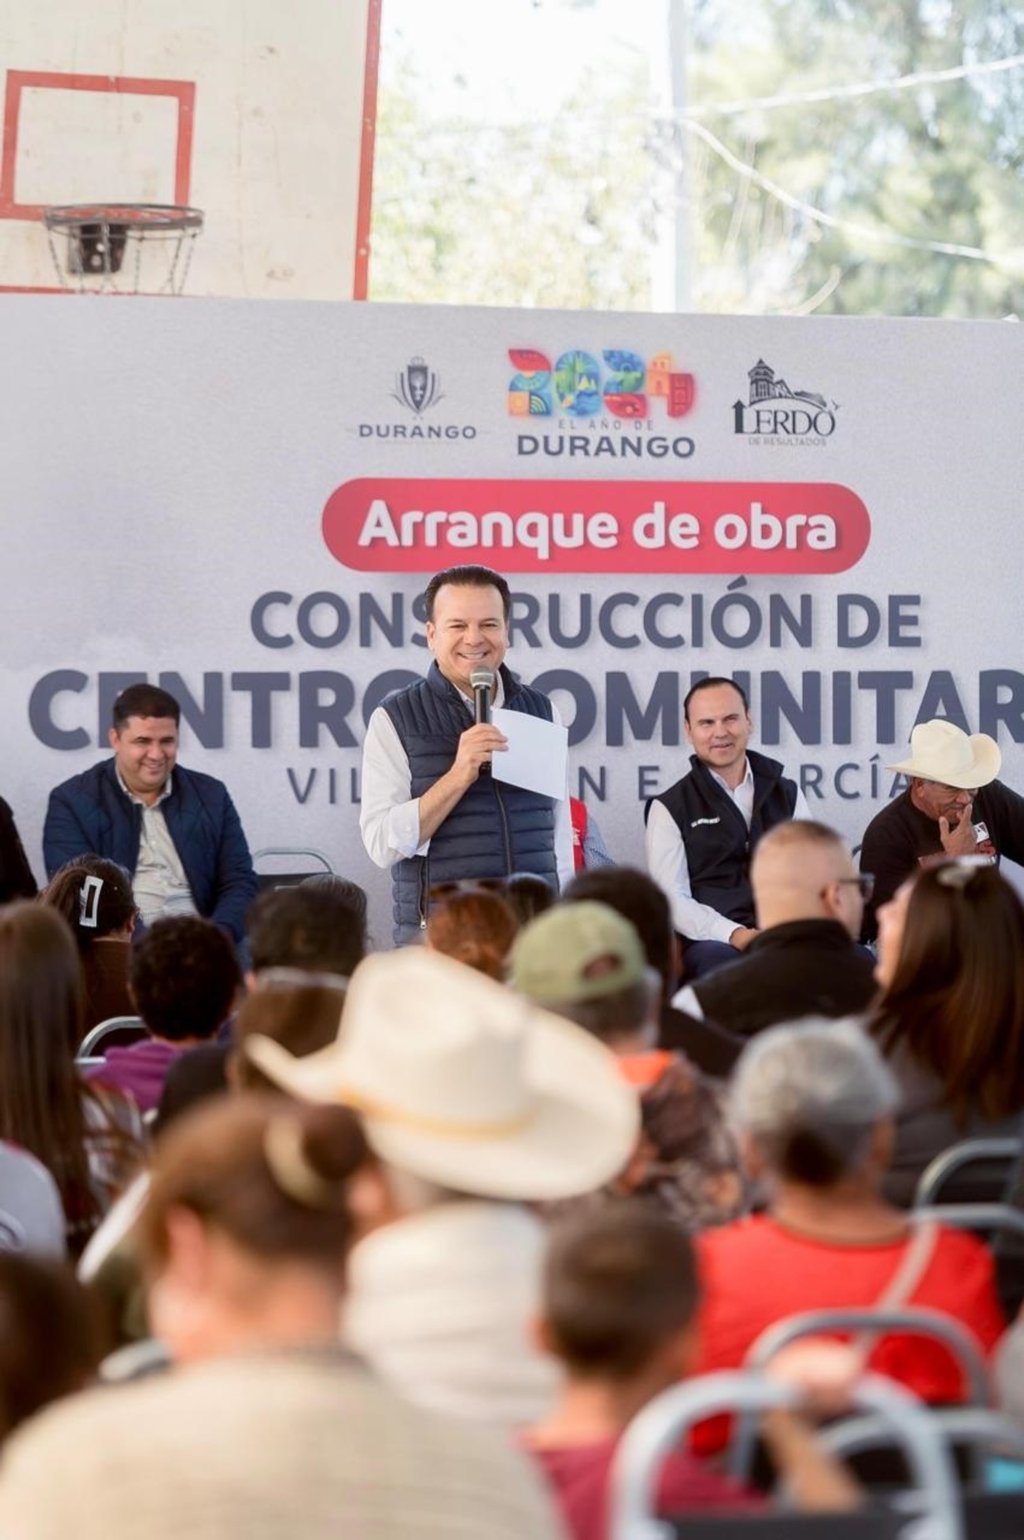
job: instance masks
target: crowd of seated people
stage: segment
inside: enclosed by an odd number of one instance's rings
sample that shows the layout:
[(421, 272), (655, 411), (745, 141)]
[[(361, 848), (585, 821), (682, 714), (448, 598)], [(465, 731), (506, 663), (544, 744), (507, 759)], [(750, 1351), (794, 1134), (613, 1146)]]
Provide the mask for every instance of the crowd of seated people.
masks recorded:
[[(639, 870), (584, 871), (557, 900), (508, 883), (450, 884), (433, 892), (423, 945), (373, 953), (367, 937), (365, 894), (330, 876), (265, 892), (250, 905), (243, 977), (233, 945), (211, 920), (179, 916), (135, 935), (130, 883), (113, 863), (82, 857), (37, 896), (0, 905), (0, 1533), (439, 1534), (605, 1540), (619, 1442), (637, 1414), (679, 1381), (721, 1369), (740, 1369), (765, 1329), (806, 1310), (929, 1310), (957, 1323), (983, 1361), (1018, 1362), (985, 1237), (908, 1213), (920, 1172), (960, 1137), (1021, 1128), (1024, 908), (1004, 877), (978, 859), (946, 859), (912, 877), (880, 911), (875, 996), (807, 1019), (751, 1026), (752, 985), (697, 990), (699, 1014), (672, 1000), (678, 969), (662, 890)], [(866, 1498), (814, 1435), (820, 1415), (843, 1413), (869, 1368), (931, 1405), (959, 1401), (972, 1391), (962, 1365), (945, 1345), (907, 1332), (833, 1333), (785, 1354), (770, 1369), (795, 1406), (763, 1414), (761, 1440), (795, 1502), (804, 1508), (856, 1509)], [(773, 890), (771, 940), (730, 966), (765, 971), (787, 944), (820, 936), (861, 990), (864, 954), (850, 955), (865, 887), (820, 825), (796, 827), (768, 848), (761, 875)], [(771, 1505), (763, 1491), (726, 1475), (722, 1449), (732, 1434), (721, 1417), (665, 1462), (656, 1505), (664, 1512), (729, 1508), (752, 1519)], [(139, 1042), (110, 1050), (101, 1065), (76, 1063), (86, 1027), (106, 998), (142, 1018)], [(157, 1339), (160, 1365), (144, 1378), (94, 1387), (128, 1333)], [(127, 1316), (100, 1309), (106, 1257), (129, 1271), (137, 1307)], [(810, 853), (829, 868), (804, 885), (824, 912), (801, 915), (787, 863)], [(811, 990), (828, 1007), (827, 965)]]
[[(732, 1091), (734, 1113), (751, 1176), (766, 1178), (767, 1202), (764, 1211), (701, 1234), (697, 1243), (706, 1293), (699, 1329), (701, 1370), (739, 1367), (760, 1335), (776, 1322), (810, 1309), (918, 1306), (936, 1310), (965, 1324), (984, 1353), (990, 1353), (1006, 1327), (995, 1288), (993, 1260), (984, 1244), (972, 1235), (934, 1224), (917, 1225), (884, 1198), (881, 1188), (893, 1145), (899, 1087), (871, 1039), (856, 1023), (813, 1021), (770, 1028), (740, 1058)], [(866, 1360), (930, 1402), (953, 1402), (965, 1392), (960, 1370), (944, 1347), (926, 1338), (886, 1336)]]

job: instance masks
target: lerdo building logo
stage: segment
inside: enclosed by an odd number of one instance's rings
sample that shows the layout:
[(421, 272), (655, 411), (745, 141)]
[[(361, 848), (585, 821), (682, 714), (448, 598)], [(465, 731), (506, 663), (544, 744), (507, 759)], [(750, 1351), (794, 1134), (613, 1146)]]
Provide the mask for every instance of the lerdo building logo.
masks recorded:
[(697, 448), (692, 437), (674, 431), (676, 423), (691, 411), (696, 395), (694, 375), (676, 369), (670, 353), (659, 353), (648, 360), (631, 349), (606, 349), (598, 356), (577, 347), (562, 352), (553, 362), (547, 353), (534, 348), (509, 348), (508, 357), (516, 371), (507, 388), (507, 412), (512, 418), (528, 420), (533, 431), (525, 431), (525, 421), (516, 437), (516, 454), (527, 457), (603, 459), (689, 459)]
[(806, 389), (790, 387), (786, 379), (777, 377), (774, 368), (760, 358), (748, 372), (749, 394), (747, 403), (737, 399), (733, 406), (734, 432), (747, 438), (750, 445), (771, 447), (799, 445), (817, 447), (824, 446), (835, 432), (838, 403), (833, 400), (830, 405), (823, 395)]

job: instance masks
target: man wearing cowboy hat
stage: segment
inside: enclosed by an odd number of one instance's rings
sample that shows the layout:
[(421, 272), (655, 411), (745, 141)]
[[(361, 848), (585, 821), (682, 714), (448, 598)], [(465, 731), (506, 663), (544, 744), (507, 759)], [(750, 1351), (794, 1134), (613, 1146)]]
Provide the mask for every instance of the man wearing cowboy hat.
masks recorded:
[(362, 1204), (369, 1231), (350, 1255), (344, 1335), (350, 1347), (412, 1400), (454, 1414), (516, 1427), (543, 1416), (556, 1385), (552, 1366), (530, 1343), (530, 1324), (537, 1311), (546, 1232), (529, 1205), (581, 1196), (600, 1188), (626, 1166), (639, 1135), (639, 1104), (609, 1051), (590, 1034), (441, 953), (413, 947), (368, 956), (353, 973), (338, 1039), (326, 1048), (299, 1058), (266, 1037), (247, 1037), (245, 1054), (279, 1087), (304, 1099), (343, 1102), (361, 1112), (367, 1139), (379, 1163), (376, 1199), (368, 1181)]
[(997, 862), (1002, 855), (1024, 864), (1024, 799), (997, 780), (1002, 755), (994, 739), (985, 734), (968, 735), (952, 722), (937, 719), (916, 725), (911, 734), (910, 758), (887, 767), (908, 777), (909, 788), (874, 817), (865, 832), (861, 852), (861, 871), (875, 874), (873, 899), (865, 914), (864, 937), (872, 940), (876, 933), (875, 913), (924, 859), (940, 855), (986, 854)]

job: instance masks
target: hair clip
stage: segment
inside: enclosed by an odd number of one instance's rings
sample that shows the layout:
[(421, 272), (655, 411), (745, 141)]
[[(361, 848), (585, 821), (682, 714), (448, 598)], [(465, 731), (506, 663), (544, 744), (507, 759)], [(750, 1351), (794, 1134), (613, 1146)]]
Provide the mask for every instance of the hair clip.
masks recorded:
[(347, 976), (334, 972), (304, 969), (290, 966), (273, 966), (258, 971), (255, 976), (255, 987), (257, 992), (266, 990), (310, 988), (328, 989), (343, 992), (348, 989), (350, 981)]
[(80, 906), (79, 925), (84, 928), (98, 928), (98, 903), (103, 884), (103, 879), (94, 875), (89, 875), (84, 878), (80, 892)]
[(312, 1167), (304, 1148), (302, 1127), (294, 1115), (276, 1115), (268, 1121), (263, 1140), (263, 1151), (272, 1178), (281, 1192), (305, 1208), (330, 1213), (342, 1213), (345, 1205), (344, 1186), (327, 1180)]
[(962, 890), (971, 882), (978, 871), (995, 865), (994, 858), (989, 855), (972, 853), (951, 858), (937, 869), (937, 882), (946, 887)]

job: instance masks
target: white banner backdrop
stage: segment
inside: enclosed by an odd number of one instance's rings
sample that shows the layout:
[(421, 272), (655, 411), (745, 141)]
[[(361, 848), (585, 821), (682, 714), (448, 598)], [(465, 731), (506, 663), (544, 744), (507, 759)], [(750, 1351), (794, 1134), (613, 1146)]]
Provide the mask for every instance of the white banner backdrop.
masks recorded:
[(111, 697), (132, 678), (163, 682), (184, 704), (182, 760), (229, 783), (252, 845), (312, 845), (370, 889), (375, 936), (388, 939), (388, 878), (367, 863), (358, 836), (358, 769), (365, 719), (384, 693), (426, 668), (420, 595), (432, 570), (482, 559), (507, 574), (516, 598), (510, 666), (552, 693), (570, 729), (572, 772), (617, 859), (641, 860), (643, 801), (687, 769), (680, 697), (699, 674), (735, 674), (750, 685), (756, 742), (800, 776), (813, 811), (856, 841), (895, 783), (882, 767), (899, 756), (916, 720), (941, 715), (998, 737), (1008, 783), (1024, 786), (1024, 671), (1020, 670), (1018, 521), (1023, 472), (1024, 330), (1002, 323), (687, 317), (225, 301), (111, 301), (7, 296), (0, 303), (4, 451), (0, 703), (5, 729), (0, 792), (13, 805), (37, 874), (47, 791), (104, 752)]

